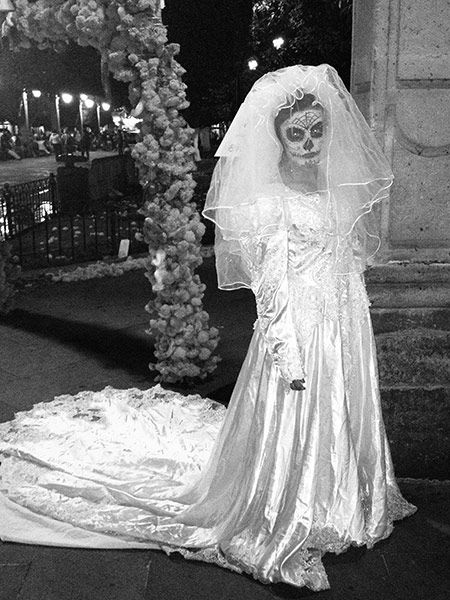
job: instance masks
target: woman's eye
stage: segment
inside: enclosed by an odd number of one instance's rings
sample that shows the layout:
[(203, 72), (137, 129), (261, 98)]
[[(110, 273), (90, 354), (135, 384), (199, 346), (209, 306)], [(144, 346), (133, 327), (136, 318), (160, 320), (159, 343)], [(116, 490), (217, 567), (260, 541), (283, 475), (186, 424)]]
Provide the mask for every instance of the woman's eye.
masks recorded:
[(286, 136), (289, 141), (294, 142), (300, 141), (304, 138), (305, 134), (305, 130), (301, 128), (297, 127), (291, 127), (286, 130)]
[(314, 138), (318, 138), (322, 137), (323, 133), (323, 123), (320, 122), (316, 124), (311, 128), (311, 137)]

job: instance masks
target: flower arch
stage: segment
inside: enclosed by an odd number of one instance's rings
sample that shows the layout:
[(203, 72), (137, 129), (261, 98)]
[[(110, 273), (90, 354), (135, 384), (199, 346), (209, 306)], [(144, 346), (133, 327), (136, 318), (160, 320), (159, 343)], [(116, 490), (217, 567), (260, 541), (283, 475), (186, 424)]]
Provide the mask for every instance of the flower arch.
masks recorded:
[(27, 47), (34, 43), (41, 49), (52, 47), (57, 49), (72, 40), (83, 46), (94, 46), (101, 55), (103, 77), (110, 71), (116, 79), (127, 82), (134, 116), (142, 118), (141, 139), (135, 146), (133, 153), (143, 186), (145, 223), (143, 236), (149, 247), (148, 269), (146, 275), (152, 286), (153, 296), (146, 308), (151, 315), (149, 332), (154, 336), (156, 363), (149, 366), (159, 372), (155, 380), (173, 383), (194, 378), (204, 379), (216, 368), (219, 358), (214, 354), (219, 338), (217, 329), (209, 326), (209, 315), (203, 308), (202, 300), (205, 287), (195, 270), (201, 264), (200, 245), (205, 229), (192, 198), (195, 185), (192, 175), (194, 164), (193, 130), (189, 128), (180, 112), (188, 106), (182, 75), (186, 72), (175, 59), (180, 46), (167, 43), (166, 29), (161, 20), (161, 0), (12, 0), (15, 10), (8, 13), (2, 30), (9, 37), (12, 49)]

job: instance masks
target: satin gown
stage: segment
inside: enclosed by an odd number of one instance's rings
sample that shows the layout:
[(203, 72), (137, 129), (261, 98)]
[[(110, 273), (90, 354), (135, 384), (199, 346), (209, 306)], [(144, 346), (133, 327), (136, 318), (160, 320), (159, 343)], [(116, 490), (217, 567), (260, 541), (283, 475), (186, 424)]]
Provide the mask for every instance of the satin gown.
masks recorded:
[[(17, 414), (14, 421), (0, 425), (0, 451), (3, 456), (0, 469), (1, 539), (18, 542), (102, 548), (157, 548), (253, 575), (262, 582), (283, 582), (318, 590), (330, 587), (320, 558), (326, 552), (340, 553), (353, 544), (370, 546), (391, 534), (393, 521), (414, 513), (415, 508), (401, 496), (395, 478), (381, 413), (375, 347), (364, 282), (352, 267), (357, 259), (356, 240), (349, 242), (342, 255), (350, 274), (336, 274), (333, 239), (322, 220), (321, 196), (286, 198), (290, 223), (269, 237), (244, 241), (259, 317), (228, 408), (198, 396), (183, 396), (156, 386), (146, 391), (105, 389), (101, 392), (83, 392), (37, 405), (30, 411)], [(288, 381), (305, 376), (306, 391), (291, 391)]]

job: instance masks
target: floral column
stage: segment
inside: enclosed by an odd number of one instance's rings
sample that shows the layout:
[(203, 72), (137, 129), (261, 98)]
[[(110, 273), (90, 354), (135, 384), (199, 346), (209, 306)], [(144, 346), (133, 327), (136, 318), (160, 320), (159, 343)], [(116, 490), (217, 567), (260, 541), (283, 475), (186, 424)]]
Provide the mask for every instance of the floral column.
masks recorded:
[(172, 44), (164, 47), (159, 57), (143, 60), (135, 56), (129, 57), (139, 70), (142, 92), (134, 114), (143, 118), (143, 141), (135, 145), (133, 154), (140, 168), (145, 197), (144, 212), (145, 216), (144, 239), (149, 245), (151, 260), (147, 275), (155, 295), (146, 308), (151, 313), (150, 330), (156, 341), (155, 348), (156, 361), (154, 368), (159, 371), (158, 380), (176, 382), (188, 378), (204, 378), (216, 368), (218, 357), (213, 355), (218, 342), (218, 329), (209, 327), (208, 313), (203, 310), (202, 301), (205, 286), (194, 272), (201, 263), (200, 244), (205, 229), (192, 198), (195, 185), (192, 175), (194, 168), (193, 130), (188, 127), (180, 111), (188, 106), (182, 77), (184, 70), (173, 57), (179, 50), (178, 45)]
[(202, 263), (200, 246), (204, 228), (192, 199), (194, 186), (192, 172), (195, 168), (193, 160), (193, 131), (187, 125), (180, 112), (188, 106), (182, 76), (184, 71), (174, 58), (180, 48), (174, 44), (167, 44), (166, 30), (160, 19), (161, 0), (15, 0), (15, 12), (8, 16), (7, 28), (14, 46), (29, 46), (31, 40), (41, 48), (52, 47), (57, 49), (72, 38), (82, 45), (91, 45), (98, 50), (116, 79), (129, 83), (129, 95), (135, 116), (142, 118), (142, 140), (135, 146), (133, 153), (144, 189), (145, 239), (148, 243), (150, 256), (147, 276), (152, 286), (153, 296), (146, 308), (151, 315), (150, 332), (155, 340), (155, 363), (150, 367), (158, 371), (157, 380), (174, 383), (191, 378), (205, 379), (215, 369), (219, 358), (213, 354), (218, 342), (218, 329), (209, 326), (209, 315), (203, 309), (202, 300), (205, 287), (194, 270)]

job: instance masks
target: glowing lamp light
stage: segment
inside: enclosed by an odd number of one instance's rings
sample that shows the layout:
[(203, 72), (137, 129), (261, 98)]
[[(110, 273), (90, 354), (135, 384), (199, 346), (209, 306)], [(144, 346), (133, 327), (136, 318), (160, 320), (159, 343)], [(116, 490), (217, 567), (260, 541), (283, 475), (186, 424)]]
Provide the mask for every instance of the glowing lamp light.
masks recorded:
[(109, 111), (111, 107), (111, 106), (108, 102), (102, 102), (101, 106), (104, 111)]
[(62, 101), (67, 104), (71, 103), (73, 99), (73, 97), (71, 94), (67, 93), (62, 93), (61, 96)]
[(85, 106), (89, 109), (91, 109), (94, 105), (95, 104), (94, 100), (90, 98), (86, 98), (86, 100), (84, 102)]
[(248, 68), (253, 71), (257, 69), (258, 65), (258, 61), (255, 59), (253, 58), (248, 60)]
[(275, 38), (272, 41), (272, 43), (275, 49), (279, 50), (284, 44), (285, 41), (283, 37), (280, 36)]
[(36, 90), (32, 90), (32, 94), (34, 98), (40, 98), (41, 96), (41, 92), (42, 91), (34, 89)]
[(85, 102), (88, 98), (87, 94), (81, 93), (79, 96), (81, 101)]

